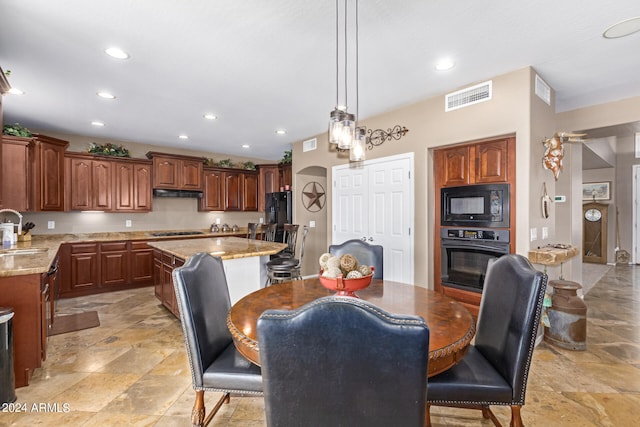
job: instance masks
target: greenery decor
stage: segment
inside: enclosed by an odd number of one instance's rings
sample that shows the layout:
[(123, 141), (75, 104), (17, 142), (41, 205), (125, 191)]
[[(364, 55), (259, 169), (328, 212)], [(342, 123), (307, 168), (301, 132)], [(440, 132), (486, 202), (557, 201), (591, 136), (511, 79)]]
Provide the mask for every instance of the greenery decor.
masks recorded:
[(117, 145), (109, 143), (99, 145), (95, 143), (91, 143), (88, 152), (92, 154), (96, 154), (109, 156), (120, 157), (130, 157), (129, 150), (121, 145)]
[(249, 161), (247, 161), (239, 164), (239, 167), (240, 165), (242, 169), (249, 170), (256, 170), (256, 166), (253, 162)]
[(12, 124), (7, 124), (3, 126), (3, 134), (8, 135), (20, 137), (32, 137), (32, 133), (26, 128), (22, 126), (18, 123)]
[(286, 150), (284, 153), (283, 157), (280, 162), (280, 164), (288, 164), (292, 163), (292, 150)]
[(217, 166), (228, 168), (232, 168), (235, 166), (231, 159), (222, 159), (224, 160), (220, 160), (217, 164)]

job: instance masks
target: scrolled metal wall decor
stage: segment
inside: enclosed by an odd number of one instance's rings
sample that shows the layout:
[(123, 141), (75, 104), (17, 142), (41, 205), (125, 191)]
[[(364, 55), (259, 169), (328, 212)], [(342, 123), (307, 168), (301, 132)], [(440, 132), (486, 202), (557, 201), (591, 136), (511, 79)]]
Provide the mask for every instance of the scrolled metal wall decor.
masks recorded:
[(385, 142), (393, 139), (395, 140), (399, 140), (409, 131), (405, 126), (396, 125), (392, 128), (390, 128), (385, 131), (381, 129), (371, 130), (372, 129), (367, 130), (367, 134), (366, 141), (368, 149), (372, 150), (374, 146), (378, 146), (381, 145)]
[[(386, 131), (382, 129), (374, 129), (376, 130), (369, 129), (365, 132), (367, 133), (365, 140), (368, 150), (372, 150), (374, 146), (380, 146), (385, 142), (391, 140), (400, 140), (409, 130), (404, 126), (396, 125), (392, 128), (388, 128)], [(349, 151), (349, 149), (344, 149), (336, 148), (337, 152)]]

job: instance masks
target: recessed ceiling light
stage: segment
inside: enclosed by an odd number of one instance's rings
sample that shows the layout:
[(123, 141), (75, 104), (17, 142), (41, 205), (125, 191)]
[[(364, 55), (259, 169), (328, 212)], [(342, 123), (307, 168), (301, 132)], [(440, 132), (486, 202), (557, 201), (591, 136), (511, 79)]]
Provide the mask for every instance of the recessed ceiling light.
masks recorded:
[(435, 68), (436, 70), (441, 71), (445, 71), (451, 69), (455, 66), (455, 63), (449, 58), (443, 58), (436, 63)]
[(274, 132), (279, 135), (283, 135), (286, 134), (286, 130), (282, 129), (279, 129)]
[(608, 39), (624, 37), (640, 31), (640, 17), (635, 17), (625, 20), (621, 21), (607, 28), (603, 33), (603, 37)]
[(206, 119), (211, 120), (216, 120), (217, 118), (217, 116), (213, 114), (205, 114), (202, 116)]
[(91, 125), (98, 127), (103, 127), (106, 125), (102, 122), (98, 121), (93, 121), (92, 120)]
[(97, 92), (97, 96), (98, 96), (105, 99), (115, 99), (116, 97), (112, 94), (108, 92), (106, 92), (100, 91), (102, 92)]
[(248, 144), (243, 144), (241, 147), (244, 149), (249, 149), (250, 147), (250, 145)]
[(115, 47), (110, 47), (105, 50), (105, 53), (110, 56), (117, 59), (128, 59), (130, 55), (126, 53), (126, 52), (119, 48)]
[(8, 93), (16, 95), (23, 95), (25, 92), (17, 88), (13, 87), (10, 89), (9, 89)]
[(180, 139), (185, 140), (189, 139), (188, 135), (182, 134), (177, 137)]

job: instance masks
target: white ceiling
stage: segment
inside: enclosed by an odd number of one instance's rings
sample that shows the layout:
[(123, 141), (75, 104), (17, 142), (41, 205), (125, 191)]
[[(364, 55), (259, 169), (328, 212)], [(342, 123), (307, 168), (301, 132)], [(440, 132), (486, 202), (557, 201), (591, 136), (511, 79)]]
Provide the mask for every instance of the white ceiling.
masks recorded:
[[(0, 67), (11, 71), (10, 84), (27, 92), (23, 96), (9, 95), (4, 100), (5, 123), (17, 122), (34, 129), (109, 138), (277, 160), (292, 143), (326, 131), (329, 112), (336, 105), (335, 71), (335, 2), (331, 0), (0, 0)], [(601, 32), (616, 22), (640, 15), (638, 0), (606, 2), (591, 0), (459, 0), (455, 1), (395, 0), (364, 0), (360, 2), (359, 111), (362, 119), (530, 65), (557, 91), (556, 112), (640, 95), (640, 32), (620, 39), (604, 39)], [(103, 53), (105, 48), (118, 45), (132, 56), (127, 60), (115, 60)], [(447, 72), (434, 71), (435, 62), (446, 55), (454, 59), (457, 67)], [(96, 91), (109, 90), (118, 97), (110, 102), (96, 97)], [(208, 111), (220, 116), (216, 121), (206, 121), (201, 116)], [(93, 119), (107, 123), (102, 129), (89, 125)], [(186, 143), (176, 138), (182, 132), (190, 136)], [(275, 129), (287, 129), (287, 135), (275, 135)], [(241, 144), (251, 144), (249, 152)]]

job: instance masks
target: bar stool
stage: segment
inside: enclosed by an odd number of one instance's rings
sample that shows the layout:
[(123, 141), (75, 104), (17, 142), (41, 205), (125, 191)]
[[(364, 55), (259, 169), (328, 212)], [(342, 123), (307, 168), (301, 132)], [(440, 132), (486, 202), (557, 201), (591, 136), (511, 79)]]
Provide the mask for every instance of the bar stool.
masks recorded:
[(297, 224), (284, 224), (283, 231), (283, 238), (282, 242), (287, 244), (287, 247), (282, 251), (276, 254), (271, 257), (272, 259), (281, 258), (294, 258), (295, 256), (297, 240), (297, 236), (299, 225)]
[(248, 227), (247, 238), (250, 239), (256, 239), (257, 231), (259, 224), (257, 223), (248, 223)]
[(270, 224), (262, 224), (261, 227), (261, 231), (263, 236), (263, 240), (268, 241), (274, 242), (277, 228), (277, 224), (276, 223), (272, 223)]
[(276, 258), (266, 263), (267, 271), (267, 280), (265, 286), (267, 286), (271, 284), (284, 282), (296, 279), (302, 279), (301, 270), (303, 260), (306, 237), (308, 233), (308, 226), (303, 226), (303, 234), (299, 259), (291, 257), (289, 258), (284, 257)]

